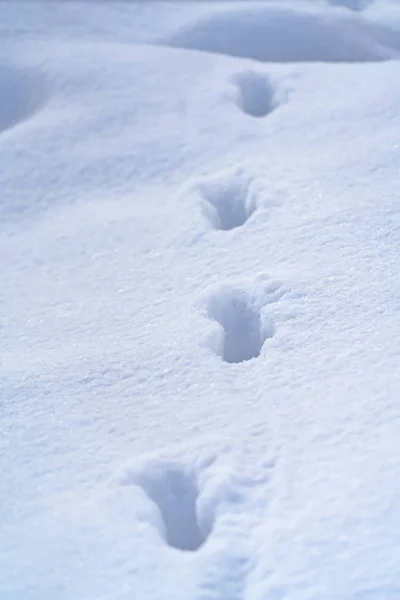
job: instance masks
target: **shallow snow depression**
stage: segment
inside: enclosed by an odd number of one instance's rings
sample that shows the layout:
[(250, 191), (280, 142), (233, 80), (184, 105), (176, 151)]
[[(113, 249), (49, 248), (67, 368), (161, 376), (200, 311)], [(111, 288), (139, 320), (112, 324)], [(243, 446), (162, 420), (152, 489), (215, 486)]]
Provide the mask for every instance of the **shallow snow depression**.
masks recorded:
[(290, 3), (272, 0), (254, 3), (3, 2), (0, 17), (0, 199), (1, 345), (0, 462), (0, 598), (11, 600), (398, 600), (400, 593), (399, 429), (399, 207), (400, 3), (341, 0)]

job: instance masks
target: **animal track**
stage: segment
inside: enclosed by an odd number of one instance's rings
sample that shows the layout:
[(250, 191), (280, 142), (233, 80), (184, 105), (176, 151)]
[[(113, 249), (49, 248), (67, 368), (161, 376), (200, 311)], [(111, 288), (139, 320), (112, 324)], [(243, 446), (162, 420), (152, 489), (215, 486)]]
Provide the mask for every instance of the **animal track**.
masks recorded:
[(200, 548), (207, 538), (208, 532), (203, 532), (199, 524), (197, 514), (197, 506), (198, 492), (196, 479), (192, 473), (187, 472), (178, 465), (174, 464), (168, 464), (154, 462), (147, 465), (133, 483), (138, 484), (158, 509), (162, 522), (162, 529), (161, 534), (169, 545), (174, 548), (185, 551), (195, 551)]
[[(252, 59), (264, 62), (360, 62), (388, 60), (398, 56), (393, 46), (393, 32), (383, 26), (376, 25), (354, 15), (336, 12), (318, 11), (263, 5), (258, 6), (250, 5), (246, 7), (218, 9), (181, 28), (169, 37), (158, 42), (170, 46)], [(347, 6), (363, 4), (347, 0)]]
[(137, 465), (125, 474), (120, 482), (124, 486), (134, 486), (141, 489), (150, 504), (146, 508), (142, 504), (138, 514), (156, 528), (169, 546), (182, 551), (196, 551), (206, 542), (213, 529), (217, 513), (225, 506), (235, 504), (239, 497), (225, 467), (221, 469), (220, 462), (224, 460), (224, 450), (220, 453), (207, 450), (203, 455), (197, 456), (194, 463), (182, 464), (179, 459), (165, 460), (155, 457)]
[(203, 212), (215, 229), (227, 231), (244, 225), (256, 209), (256, 194), (250, 178), (237, 171), (235, 172), (230, 171), (225, 173), (216, 175), (214, 179), (207, 180), (199, 184), (198, 188), (203, 200)]
[(272, 337), (274, 333), (272, 323), (263, 322), (259, 309), (248, 294), (243, 290), (226, 287), (211, 297), (208, 308), (208, 316), (219, 323), (223, 331), (223, 338), (220, 342), (217, 351), (225, 362), (232, 363), (240, 363), (258, 357), (266, 339)]
[(250, 71), (246, 71), (235, 76), (232, 81), (237, 87), (238, 94), (237, 99), (238, 106), (247, 114), (253, 117), (264, 117), (273, 111), (276, 106), (275, 91), (273, 87), (266, 76)]
[(29, 72), (21, 71), (5, 66), (0, 66), (0, 131), (4, 131), (26, 120), (37, 112), (44, 103), (46, 99), (45, 87), (44, 83), (40, 78)]
[(254, 499), (254, 491), (266, 493), (272, 466), (272, 462), (254, 464), (254, 457), (246, 444), (239, 449), (221, 440), (216, 441), (211, 439), (207, 443), (199, 447), (185, 450), (185, 456), (167, 457), (153, 456), (139, 461), (126, 471), (118, 479), (119, 489), (116, 494), (108, 495), (108, 506), (119, 515), (131, 511), (137, 523), (149, 525), (151, 529), (155, 529), (170, 547), (181, 551), (194, 552), (200, 549), (207, 541), (210, 535), (223, 536), (235, 534), (236, 523), (242, 536), (240, 524), (237, 519), (240, 513), (246, 514), (246, 504)]

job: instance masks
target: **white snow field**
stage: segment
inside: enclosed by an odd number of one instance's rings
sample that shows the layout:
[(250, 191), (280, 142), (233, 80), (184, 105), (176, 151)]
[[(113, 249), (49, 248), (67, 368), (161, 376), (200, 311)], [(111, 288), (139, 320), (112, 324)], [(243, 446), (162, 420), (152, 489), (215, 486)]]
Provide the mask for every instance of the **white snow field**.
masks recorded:
[(400, 600), (400, 2), (384, 0), (229, 2), (54, 2), (0, 2), (0, 243), (1, 369), (0, 426), (0, 600)]

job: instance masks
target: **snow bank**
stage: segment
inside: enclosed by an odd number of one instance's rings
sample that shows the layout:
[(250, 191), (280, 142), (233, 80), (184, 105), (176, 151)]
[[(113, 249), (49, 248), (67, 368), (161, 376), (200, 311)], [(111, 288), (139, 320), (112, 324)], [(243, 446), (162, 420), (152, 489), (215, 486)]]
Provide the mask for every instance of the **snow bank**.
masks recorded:
[(224, 54), (267, 62), (363, 62), (387, 60), (398, 56), (397, 52), (392, 46), (393, 39), (391, 33), (358, 16), (339, 11), (335, 12), (298, 10), (288, 7), (278, 7), (271, 5), (250, 5), (244, 8), (228, 8), (213, 11), (164, 38), (159, 42), (175, 47)]

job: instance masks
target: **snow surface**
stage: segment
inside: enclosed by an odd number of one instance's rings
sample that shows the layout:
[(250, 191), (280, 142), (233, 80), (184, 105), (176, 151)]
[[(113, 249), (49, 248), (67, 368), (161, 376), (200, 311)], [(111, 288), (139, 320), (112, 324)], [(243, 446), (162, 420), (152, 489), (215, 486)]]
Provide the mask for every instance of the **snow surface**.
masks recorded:
[(400, 600), (400, 76), (400, 2), (347, 0), (240, 3), (11, 2), (0, 6), (0, 256), (1, 350), (0, 457), (0, 599), (11, 600)]

